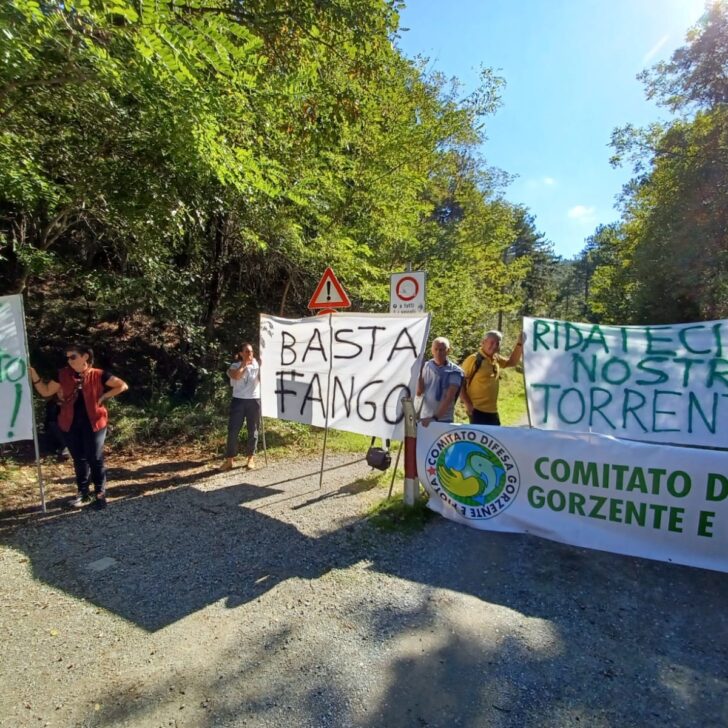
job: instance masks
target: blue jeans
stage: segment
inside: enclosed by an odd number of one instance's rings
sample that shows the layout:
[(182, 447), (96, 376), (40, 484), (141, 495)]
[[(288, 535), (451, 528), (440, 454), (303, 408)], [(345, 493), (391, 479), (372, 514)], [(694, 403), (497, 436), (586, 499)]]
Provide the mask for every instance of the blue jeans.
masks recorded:
[(247, 439), (246, 454), (249, 458), (255, 454), (258, 440), (258, 433), (261, 411), (260, 399), (243, 399), (232, 397), (228, 426), (228, 437), (225, 458), (234, 458), (238, 451), (238, 438), (244, 422), (246, 420), (247, 432)]
[(83, 495), (88, 495), (90, 482), (94, 482), (94, 489), (96, 494), (104, 494), (106, 490), (106, 473), (103, 450), (107, 429), (103, 428), (97, 432), (92, 431), (90, 424), (85, 423), (80, 426), (72, 426), (70, 431), (64, 434), (65, 443), (71, 454), (74, 466), (78, 490)]

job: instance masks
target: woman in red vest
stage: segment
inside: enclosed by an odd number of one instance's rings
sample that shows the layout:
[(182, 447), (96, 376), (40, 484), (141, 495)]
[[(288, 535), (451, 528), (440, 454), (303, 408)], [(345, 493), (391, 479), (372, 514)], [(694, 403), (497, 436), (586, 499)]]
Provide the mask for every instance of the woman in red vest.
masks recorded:
[(36, 391), (43, 397), (49, 397), (57, 394), (61, 402), (61, 408), (58, 417), (58, 425), (73, 459), (78, 490), (78, 495), (70, 504), (75, 507), (82, 507), (91, 501), (89, 492), (90, 482), (94, 482), (95, 504), (98, 508), (106, 507), (106, 472), (104, 464), (103, 450), (109, 413), (102, 403), (129, 389), (124, 381), (104, 370), (93, 368), (93, 353), (91, 349), (80, 345), (73, 345), (66, 348), (67, 366), (58, 371), (58, 381), (51, 380), (47, 382), (41, 380), (34, 368), (30, 367), (30, 375)]

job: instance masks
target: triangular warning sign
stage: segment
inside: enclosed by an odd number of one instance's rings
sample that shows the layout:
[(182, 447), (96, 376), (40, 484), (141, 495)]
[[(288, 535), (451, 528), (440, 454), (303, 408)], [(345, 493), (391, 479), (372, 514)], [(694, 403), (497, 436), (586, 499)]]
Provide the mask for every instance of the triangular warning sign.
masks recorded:
[(337, 308), (347, 308), (351, 306), (351, 302), (332, 270), (329, 266), (324, 273), (315, 291), (308, 304), (308, 309)]

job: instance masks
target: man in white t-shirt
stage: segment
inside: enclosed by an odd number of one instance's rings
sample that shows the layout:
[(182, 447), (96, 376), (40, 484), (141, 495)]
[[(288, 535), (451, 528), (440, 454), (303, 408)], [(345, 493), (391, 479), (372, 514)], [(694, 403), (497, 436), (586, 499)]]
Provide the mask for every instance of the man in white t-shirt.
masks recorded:
[(238, 438), (244, 422), (247, 428), (246, 465), (248, 469), (255, 469), (254, 458), (257, 446), (261, 411), (260, 398), (260, 364), (255, 358), (252, 344), (245, 343), (227, 372), (232, 390), (232, 396), (228, 427), (227, 446), (222, 470), (227, 471), (233, 469), (233, 461), (238, 451)]
[(433, 358), (424, 364), (420, 373), (417, 386), (417, 395), (423, 397), (420, 418), (421, 423), (426, 427), (430, 421), (452, 422), (454, 417), (454, 408), (464, 377), (463, 369), (448, 360), (448, 354), (450, 350), (450, 344), (448, 339), (444, 337), (437, 337), (432, 344), (432, 352)]

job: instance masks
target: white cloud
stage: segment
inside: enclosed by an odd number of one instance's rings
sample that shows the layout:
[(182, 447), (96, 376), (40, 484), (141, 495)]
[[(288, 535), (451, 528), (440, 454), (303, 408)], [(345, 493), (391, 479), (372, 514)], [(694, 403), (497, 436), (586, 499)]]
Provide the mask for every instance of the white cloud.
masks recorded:
[(642, 65), (644, 65), (652, 59), (656, 55), (669, 39), (669, 35), (663, 35), (657, 42), (647, 53), (642, 60)]
[(568, 210), (567, 214), (568, 218), (581, 223), (592, 223), (595, 219), (596, 208), (592, 206), (576, 205)]
[(556, 185), (558, 181), (554, 178), (549, 176), (545, 176), (540, 178), (530, 178), (526, 180), (526, 186), (530, 189), (534, 190), (543, 188), (544, 187), (552, 187)]

